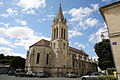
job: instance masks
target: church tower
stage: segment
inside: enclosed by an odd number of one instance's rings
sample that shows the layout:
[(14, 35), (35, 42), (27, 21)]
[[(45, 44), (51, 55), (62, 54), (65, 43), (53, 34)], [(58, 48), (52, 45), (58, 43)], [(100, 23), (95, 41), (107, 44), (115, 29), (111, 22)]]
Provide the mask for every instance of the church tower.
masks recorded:
[(67, 67), (67, 60), (68, 46), (68, 26), (66, 24), (66, 19), (64, 18), (61, 6), (61, 3), (56, 17), (54, 18), (52, 28), (52, 35), (51, 42), (51, 46), (55, 54), (56, 54), (55, 67)]

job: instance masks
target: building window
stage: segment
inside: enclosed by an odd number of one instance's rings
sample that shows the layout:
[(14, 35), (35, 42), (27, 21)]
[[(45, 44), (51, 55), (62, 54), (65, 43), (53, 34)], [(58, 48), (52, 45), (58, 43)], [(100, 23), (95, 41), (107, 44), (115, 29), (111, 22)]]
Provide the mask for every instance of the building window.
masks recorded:
[(65, 35), (66, 32), (64, 28), (64, 30), (64, 40), (65, 38), (66, 33)]
[(65, 49), (65, 45), (66, 46), (64, 42), (63, 44), (63, 48)]
[(37, 65), (39, 63), (40, 53), (37, 53), (37, 57), (36, 61)]
[(57, 29), (56, 38), (58, 38), (58, 27)]
[(61, 30), (61, 38), (63, 38), (63, 27)]
[(73, 67), (75, 67), (75, 61), (73, 59)]
[(54, 35), (53, 33), (54, 36), (54, 40), (55, 38), (55, 28), (54, 31)]
[(47, 54), (46, 60), (46, 64), (48, 64), (49, 56), (49, 54)]

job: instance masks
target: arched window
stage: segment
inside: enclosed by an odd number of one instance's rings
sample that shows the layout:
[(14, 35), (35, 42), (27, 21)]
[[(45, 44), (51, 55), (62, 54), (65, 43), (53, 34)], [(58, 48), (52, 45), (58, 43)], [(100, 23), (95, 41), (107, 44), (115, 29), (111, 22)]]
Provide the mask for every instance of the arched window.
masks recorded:
[(54, 40), (55, 38), (55, 28), (54, 30)]
[(49, 54), (47, 54), (46, 60), (46, 64), (48, 64), (49, 58)]
[(57, 27), (56, 31), (57, 29), (56, 38), (58, 38), (58, 28)]
[(36, 63), (38, 64), (39, 63), (40, 53), (37, 53)]
[(64, 38), (65, 40), (66, 31), (64, 28)]
[(63, 38), (63, 27), (61, 30), (61, 38)]

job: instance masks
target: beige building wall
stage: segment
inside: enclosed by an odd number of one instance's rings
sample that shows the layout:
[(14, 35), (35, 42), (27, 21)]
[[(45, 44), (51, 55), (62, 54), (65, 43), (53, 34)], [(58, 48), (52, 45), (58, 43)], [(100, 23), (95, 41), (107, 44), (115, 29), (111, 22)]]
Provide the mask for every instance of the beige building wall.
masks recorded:
[[(116, 67), (119, 74), (120, 74), (120, 2), (119, 0), (118, 2), (114, 3), (111, 4), (100, 8), (102, 14), (108, 26), (109, 35), (111, 43), (112, 51), (113, 51), (113, 55)], [(119, 76), (119, 80), (120, 80), (120, 75)]]
[[(47, 67), (53, 67), (55, 62), (54, 58), (55, 60), (55, 55), (50, 47), (44, 46), (34, 46), (30, 47), (30, 48), (28, 57), (26, 61), (26, 65), (29, 67), (31, 66), (32, 67), (27, 69), (29, 70), (27, 71), (44, 71), (44, 68)], [(37, 56), (38, 52), (40, 54), (39, 57), (39, 63), (35, 62), (37, 61)], [(47, 53), (49, 56), (48, 60), (49, 58), (48, 63), (47, 65), (46, 63), (47, 57)]]

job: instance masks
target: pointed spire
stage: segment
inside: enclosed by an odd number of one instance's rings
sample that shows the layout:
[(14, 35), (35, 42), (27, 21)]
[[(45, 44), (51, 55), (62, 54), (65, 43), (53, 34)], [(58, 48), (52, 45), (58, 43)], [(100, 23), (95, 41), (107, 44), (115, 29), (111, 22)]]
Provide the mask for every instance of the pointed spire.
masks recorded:
[(61, 2), (60, 4), (60, 9), (61, 7)]
[(64, 18), (61, 6), (61, 2), (60, 5), (58, 13), (56, 17), (56, 19), (58, 19), (63, 20)]

